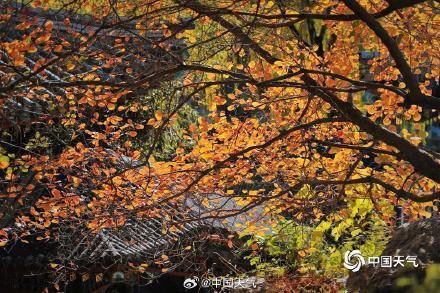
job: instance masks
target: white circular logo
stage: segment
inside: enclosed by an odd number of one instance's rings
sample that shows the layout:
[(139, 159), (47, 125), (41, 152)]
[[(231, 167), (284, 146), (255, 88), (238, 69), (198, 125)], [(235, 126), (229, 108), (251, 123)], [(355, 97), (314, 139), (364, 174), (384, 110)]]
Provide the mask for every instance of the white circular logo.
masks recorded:
[(361, 266), (365, 264), (365, 260), (360, 251), (358, 250), (354, 250), (352, 251), (346, 251), (344, 255), (344, 264), (343, 262), (344, 267), (352, 271), (352, 272), (356, 272), (360, 270)]
[(189, 289), (195, 288), (198, 284), (199, 278), (195, 276), (188, 278), (184, 280), (183, 284), (184, 288)]

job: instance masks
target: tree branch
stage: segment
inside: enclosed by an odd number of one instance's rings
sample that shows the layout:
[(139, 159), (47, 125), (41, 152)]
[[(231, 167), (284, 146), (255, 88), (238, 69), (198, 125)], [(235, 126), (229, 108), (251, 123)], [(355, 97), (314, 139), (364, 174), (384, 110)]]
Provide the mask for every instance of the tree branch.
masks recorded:
[[(337, 96), (330, 92), (325, 90), (311, 88), (307, 90), (318, 96), (335, 107), (341, 113), (355, 124), (362, 130), (370, 134), (375, 138), (384, 142), (396, 148), (400, 151), (401, 157), (412, 164), (417, 172), (418, 172), (437, 182), (440, 182), (440, 164), (433, 156), (419, 148), (400, 136), (375, 123), (368, 118), (364, 116), (362, 112), (353, 106), (351, 103), (340, 100)], [(316, 83), (312, 78), (307, 75), (302, 76), (303, 81), (314, 86)]]
[(378, 149), (371, 147), (362, 146), (358, 145), (353, 145), (340, 143), (336, 143), (325, 141), (315, 139), (311, 139), (308, 141), (317, 143), (323, 145), (335, 147), (339, 148), (352, 149), (361, 151), (366, 152), (370, 152), (384, 154), (396, 157), (398, 158), (402, 156), (398, 153), (390, 151)]
[[(387, 48), (390, 54), (393, 58), (397, 67), (401, 73), (410, 93), (405, 98), (409, 104), (412, 104), (427, 108), (440, 110), (440, 99), (435, 97), (426, 95), (421, 92), (416, 76), (412, 73), (412, 69), (407, 62), (402, 52), (399, 48), (396, 42), (388, 33), (375, 17), (367, 12), (356, 0), (343, 0), (346, 6), (350, 8), (362, 21), (366, 23), (369, 28), (373, 30)], [(408, 3), (412, 1), (404, 1)]]
[(359, 178), (347, 180), (318, 180), (320, 179), (307, 180), (303, 181), (307, 184), (312, 184), (335, 185), (346, 185), (368, 183), (377, 184), (394, 193), (400, 198), (409, 199), (416, 202), (429, 202), (440, 198), (440, 191), (432, 193), (426, 194), (419, 194), (417, 195), (413, 193), (400, 189), (395, 188), (394, 186), (374, 177), (365, 177), (363, 178)]

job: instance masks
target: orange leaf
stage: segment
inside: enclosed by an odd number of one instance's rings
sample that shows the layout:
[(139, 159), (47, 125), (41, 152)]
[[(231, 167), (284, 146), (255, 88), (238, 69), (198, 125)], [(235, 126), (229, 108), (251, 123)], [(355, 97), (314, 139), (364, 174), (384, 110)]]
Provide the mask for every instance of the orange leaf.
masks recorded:
[(156, 120), (161, 121), (163, 118), (163, 114), (161, 110), (157, 110), (159, 111), (156, 111), (154, 115), (155, 115)]
[(52, 189), (51, 192), (51, 193), (55, 198), (59, 198), (61, 197), (61, 193), (60, 191), (56, 189)]
[(46, 22), (44, 26), (45, 26), (46, 30), (52, 30), (53, 26), (53, 22), (49, 20), (49, 21)]

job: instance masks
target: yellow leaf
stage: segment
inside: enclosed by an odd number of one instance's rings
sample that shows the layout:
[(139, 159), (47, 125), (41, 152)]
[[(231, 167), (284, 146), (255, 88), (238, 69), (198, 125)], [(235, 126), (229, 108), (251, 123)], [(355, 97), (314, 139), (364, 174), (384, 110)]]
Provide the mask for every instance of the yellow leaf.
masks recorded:
[(80, 178), (76, 177), (72, 177), (73, 183), (74, 183), (74, 187), (78, 187), (82, 180)]
[(358, 228), (358, 229), (353, 230), (351, 233), (351, 234), (353, 237), (356, 236), (362, 232), (362, 230)]
[(196, 41), (196, 37), (194, 35), (190, 35), (189, 37), (188, 35), (188, 41), (191, 43), (195, 43)]
[(249, 193), (249, 195), (253, 196), (258, 195), (258, 191), (256, 190), (250, 190)]
[(1, 155), (0, 158), (0, 169), (6, 169), (9, 165), (9, 157)]
[(255, 107), (259, 107), (261, 104), (258, 102), (252, 102), (252, 106)]
[(73, 62), (68, 62), (70, 63), (67, 63), (67, 68), (69, 71), (74, 69), (75, 68), (75, 64), (71, 63)]
[(113, 182), (115, 186), (120, 186), (122, 183), (122, 178), (119, 176), (117, 176), (113, 178), (112, 181)]

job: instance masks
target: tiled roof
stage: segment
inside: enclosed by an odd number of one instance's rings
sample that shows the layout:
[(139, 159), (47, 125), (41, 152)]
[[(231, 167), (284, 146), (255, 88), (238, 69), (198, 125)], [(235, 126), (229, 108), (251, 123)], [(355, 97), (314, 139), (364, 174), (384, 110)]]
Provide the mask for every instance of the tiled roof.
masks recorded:
[[(158, 68), (165, 69), (176, 64), (164, 50), (154, 45), (163, 35), (159, 32), (143, 33), (131, 28), (134, 25), (128, 22), (111, 28), (99, 29), (97, 36), (87, 49), (93, 51), (93, 56), (84, 56), (80, 62), (76, 62), (74, 68), (67, 69), (66, 62), (56, 63), (48, 67), (42, 72), (34, 77), (31, 83), (40, 84), (43, 80), (44, 86), (32, 90), (42, 94), (47, 94), (52, 97), (65, 94), (65, 90), (56, 83), (83, 80), (85, 75), (93, 72), (100, 82), (110, 82), (114, 83), (123, 82), (127, 84), (133, 83), (156, 72)], [(89, 36), (90, 32), (98, 31), (98, 27), (94, 20), (85, 15), (67, 15), (57, 11), (48, 10), (43, 12), (37, 9), (27, 7), (23, 8), (16, 5), (14, 15), (11, 19), (0, 23), (0, 37), (2, 42), (11, 42), (15, 40), (20, 40), (31, 31), (40, 27), (48, 20), (54, 21), (50, 41), (52, 47), (67, 40), (72, 44), (80, 43), (81, 36)], [(39, 60), (48, 60), (57, 56), (53, 50), (45, 50), (43, 44), (36, 45), (37, 51), (33, 53), (27, 53), (24, 66), (11, 68), (11, 59), (5, 49), (0, 46), (0, 74), (5, 75), (12, 73), (16, 79), (18, 75), (13, 70), (22, 70), (24, 74), (30, 73)], [(161, 43), (180, 50), (183, 44), (177, 40), (171, 39)], [(28, 29), (17, 29), (17, 25), (25, 21), (36, 20)], [(105, 61), (112, 58), (119, 58), (120, 61), (109, 67), (103, 66)], [(117, 38), (125, 41), (122, 50), (115, 48), (114, 43)], [(141, 86), (131, 89), (138, 94), (146, 93)], [(70, 21), (69, 28), (63, 21), (65, 17), (69, 17)], [(22, 86), (23, 96), (29, 92)], [(168, 80), (169, 76), (161, 76), (161, 80)], [(102, 59), (94, 57), (102, 53)], [(6, 8), (0, 6), (0, 10)], [(15, 93), (20, 91), (15, 89)]]
[[(73, 250), (70, 259), (76, 262), (96, 262), (106, 258), (110, 258), (114, 261), (119, 260), (123, 261), (130, 260), (153, 260), (171, 248), (177, 243), (186, 237), (193, 236), (196, 231), (210, 225), (206, 222), (197, 220), (196, 215), (192, 215), (194, 221), (185, 220), (182, 224), (170, 229), (163, 227), (167, 224), (163, 219), (158, 217), (141, 220), (129, 220), (121, 227), (104, 229), (95, 236), (91, 242), (80, 242)], [(162, 209), (164, 213), (172, 213), (176, 221), (183, 220), (179, 215), (179, 210), (166, 203)]]

